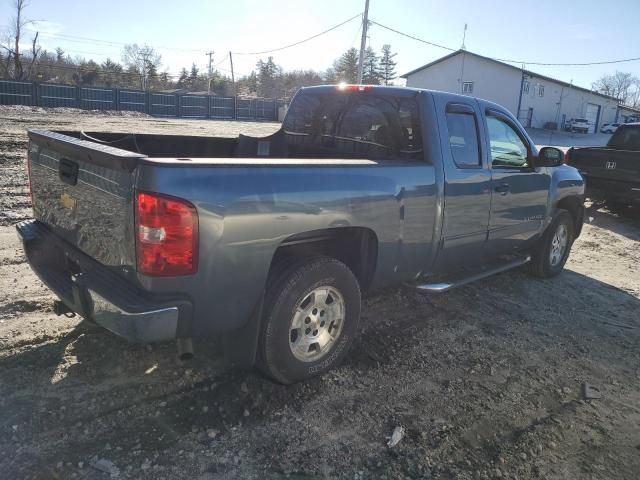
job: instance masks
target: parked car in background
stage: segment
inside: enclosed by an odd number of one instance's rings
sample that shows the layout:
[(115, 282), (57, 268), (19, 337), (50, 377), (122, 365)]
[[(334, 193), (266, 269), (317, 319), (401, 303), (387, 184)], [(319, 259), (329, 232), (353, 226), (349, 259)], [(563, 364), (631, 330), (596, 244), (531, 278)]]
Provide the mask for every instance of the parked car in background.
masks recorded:
[(583, 118), (578, 118), (574, 119), (570, 119), (565, 125), (565, 130), (572, 132), (587, 133), (589, 132), (590, 125), (588, 120)]
[(600, 132), (603, 133), (614, 133), (621, 124), (619, 123), (612, 123), (608, 124), (605, 124), (601, 127)]
[(404, 282), (424, 291), (439, 292), (524, 264), (534, 276), (551, 277), (560, 274), (583, 224), (584, 181), (576, 170), (563, 164), (563, 152), (551, 146), (539, 150), (513, 115), (499, 105), (470, 97), (418, 89), (353, 85), (302, 88), (293, 100), (280, 130), (271, 136), (230, 138), (145, 134), (31, 130), (29, 136), (28, 171), (35, 218), (17, 225), (29, 263), (44, 283), (60, 297), (54, 308), (58, 314), (76, 313), (132, 341), (147, 342), (178, 339), (178, 351), (189, 355), (191, 337), (219, 336), (232, 362), (239, 365), (255, 365), (276, 381), (289, 384), (321, 373), (340, 363), (359, 332), (361, 293)]
[(605, 147), (587, 147), (579, 148), (573, 147), (567, 151), (566, 158), (567, 162), (578, 169), (585, 179), (587, 195), (592, 199), (598, 199), (606, 201), (608, 205), (614, 208), (626, 208), (630, 206), (640, 207), (640, 123), (620, 125), (610, 139)]

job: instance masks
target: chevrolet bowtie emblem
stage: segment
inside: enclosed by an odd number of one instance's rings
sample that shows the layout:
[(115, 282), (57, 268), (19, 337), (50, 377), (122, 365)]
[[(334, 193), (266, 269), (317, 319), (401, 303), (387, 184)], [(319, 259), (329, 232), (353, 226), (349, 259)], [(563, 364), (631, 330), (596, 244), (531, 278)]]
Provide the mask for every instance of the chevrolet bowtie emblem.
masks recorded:
[(62, 207), (69, 209), (74, 209), (76, 205), (76, 200), (67, 193), (65, 191), (60, 197), (59, 202)]

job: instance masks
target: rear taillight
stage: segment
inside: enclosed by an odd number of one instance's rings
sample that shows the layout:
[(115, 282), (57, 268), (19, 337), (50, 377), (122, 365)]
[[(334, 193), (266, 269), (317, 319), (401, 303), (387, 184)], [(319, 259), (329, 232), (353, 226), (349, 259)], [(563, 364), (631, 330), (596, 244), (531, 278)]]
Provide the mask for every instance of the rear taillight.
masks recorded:
[(140, 273), (152, 276), (170, 276), (189, 275), (197, 272), (198, 252), (198, 217), (195, 207), (190, 203), (184, 200), (155, 193), (138, 192), (136, 202), (136, 246), (137, 268)]
[(33, 192), (32, 187), (31, 164), (31, 145), (29, 141), (27, 152), (26, 166), (28, 185), (28, 189), (30, 196), (32, 207), (33, 209)]

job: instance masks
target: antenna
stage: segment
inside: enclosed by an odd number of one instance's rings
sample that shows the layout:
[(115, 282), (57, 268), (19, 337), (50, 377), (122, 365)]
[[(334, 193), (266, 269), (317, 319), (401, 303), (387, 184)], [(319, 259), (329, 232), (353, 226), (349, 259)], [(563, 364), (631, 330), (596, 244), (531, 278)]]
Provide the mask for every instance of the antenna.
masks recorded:
[(465, 42), (466, 36), (466, 32), (468, 27), (466, 22), (464, 26), (464, 27), (462, 43), (461, 48), (461, 50), (466, 50)]

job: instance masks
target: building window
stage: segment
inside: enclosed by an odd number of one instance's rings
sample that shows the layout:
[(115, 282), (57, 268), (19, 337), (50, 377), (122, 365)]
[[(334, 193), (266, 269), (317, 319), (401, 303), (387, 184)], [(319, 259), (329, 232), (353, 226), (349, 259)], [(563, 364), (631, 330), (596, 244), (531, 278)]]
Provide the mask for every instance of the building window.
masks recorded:
[(473, 87), (474, 83), (472, 82), (463, 82), (462, 87), (462, 93), (469, 94), (473, 93)]
[(529, 94), (530, 89), (530, 85), (529, 81), (524, 81), (523, 86), (523, 93), (525, 94)]
[(539, 97), (543, 97), (544, 95), (544, 86), (540, 85), (539, 84), (538, 91), (538, 95)]

